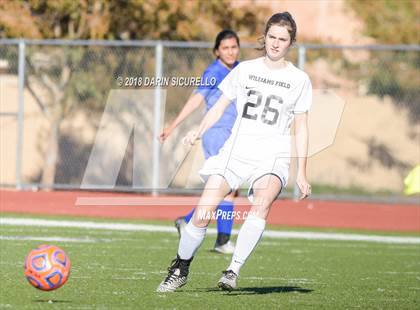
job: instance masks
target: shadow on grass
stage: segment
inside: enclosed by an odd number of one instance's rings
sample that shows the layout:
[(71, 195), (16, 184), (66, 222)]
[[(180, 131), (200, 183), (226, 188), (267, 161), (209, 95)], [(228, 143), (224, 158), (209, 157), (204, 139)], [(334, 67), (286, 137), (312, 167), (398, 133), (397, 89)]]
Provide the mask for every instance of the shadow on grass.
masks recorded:
[(295, 292), (302, 293), (310, 293), (314, 290), (293, 286), (270, 286), (266, 287), (247, 287), (239, 288), (231, 292), (229, 295), (250, 295), (254, 294), (258, 295), (262, 294), (283, 293), (291, 293)]
[(33, 300), (33, 302), (42, 303), (48, 303), (52, 304), (57, 303), (70, 303), (73, 301), (67, 300), (63, 300), (47, 299), (35, 299), (37, 300)]
[(314, 290), (293, 286), (268, 286), (266, 287), (244, 287), (238, 288), (230, 292), (224, 291), (219, 290), (221, 289), (215, 288), (211, 288), (203, 289), (200, 291), (211, 292), (224, 292), (231, 296), (244, 295), (258, 295), (278, 293), (295, 293), (293, 292), (302, 293), (310, 293)]

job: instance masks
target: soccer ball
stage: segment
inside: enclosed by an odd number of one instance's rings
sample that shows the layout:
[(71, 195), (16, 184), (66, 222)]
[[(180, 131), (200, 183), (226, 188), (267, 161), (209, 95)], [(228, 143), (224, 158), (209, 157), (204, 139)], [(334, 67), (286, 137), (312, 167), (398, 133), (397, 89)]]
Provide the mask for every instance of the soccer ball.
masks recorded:
[(40, 290), (48, 291), (56, 289), (62, 286), (67, 281), (69, 276), (71, 263), (68, 257), (64, 251), (58, 247), (53, 245), (41, 245), (30, 251), (25, 260), (24, 271), (25, 276), (31, 285)]

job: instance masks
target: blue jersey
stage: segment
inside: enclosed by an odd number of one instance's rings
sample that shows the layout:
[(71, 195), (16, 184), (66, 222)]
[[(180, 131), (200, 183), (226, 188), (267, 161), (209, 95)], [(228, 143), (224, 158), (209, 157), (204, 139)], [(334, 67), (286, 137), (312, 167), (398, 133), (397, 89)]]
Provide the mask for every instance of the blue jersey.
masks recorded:
[[(229, 137), (234, 123), (237, 117), (236, 102), (232, 102), (226, 109), (221, 117), (203, 136), (203, 146), (204, 154), (206, 159), (211, 156), (217, 155), (220, 149)], [(205, 83), (210, 83), (210, 81), (215, 81), (211, 86), (207, 85), (204, 85), (197, 88), (196, 92), (200, 93), (204, 97), (207, 111), (214, 105), (222, 94), (218, 87), (221, 82), (231, 71), (221, 63), (219, 59), (216, 59), (213, 63), (209, 65), (203, 73), (202, 80)], [(239, 63), (235, 62), (234, 67)]]
[[(206, 85), (201, 86), (195, 91), (203, 95), (205, 99), (206, 107), (207, 111), (214, 105), (222, 94), (222, 93), (218, 88), (218, 86), (221, 82), (231, 71), (223, 65), (217, 58), (213, 63), (209, 65), (203, 73), (202, 80), (204, 83), (208, 83), (213, 80), (216, 82), (211, 85), (212, 86)], [(233, 101), (226, 109), (224, 113), (220, 119), (215, 123), (213, 127), (232, 128), (237, 116), (237, 112), (235, 103)], [(234, 67), (239, 63), (235, 62)]]

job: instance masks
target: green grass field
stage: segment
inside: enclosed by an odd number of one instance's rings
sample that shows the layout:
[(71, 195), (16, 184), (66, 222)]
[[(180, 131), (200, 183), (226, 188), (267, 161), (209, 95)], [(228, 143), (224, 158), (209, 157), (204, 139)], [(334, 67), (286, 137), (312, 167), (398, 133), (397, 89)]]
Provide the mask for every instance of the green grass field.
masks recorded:
[[(166, 269), (176, 252), (179, 237), (174, 233), (167, 233), (70, 228), (52, 228), (36, 226), (22, 226), (0, 225), (0, 309), (274, 309), (420, 309), (420, 245), (373, 243), (369, 242), (284, 239), (264, 238), (243, 269), (238, 282), (239, 289), (231, 293), (225, 293), (215, 289), (222, 270), (227, 267), (231, 257), (210, 252), (214, 241), (214, 235), (209, 235), (193, 261), (188, 284), (180, 292), (165, 294), (155, 294), (155, 289), (166, 273)], [(72, 271), (69, 281), (57, 291), (43, 292), (35, 289), (29, 285), (23, 275), (23, 261), (29, 250), (42, 243), (56, 244), (66, 251), (72, 262)], [(41, 241), (46, 237), (74, 238), (73, 242), (51, 241)], [(2, 214), (3, 218), (13, 216)]]

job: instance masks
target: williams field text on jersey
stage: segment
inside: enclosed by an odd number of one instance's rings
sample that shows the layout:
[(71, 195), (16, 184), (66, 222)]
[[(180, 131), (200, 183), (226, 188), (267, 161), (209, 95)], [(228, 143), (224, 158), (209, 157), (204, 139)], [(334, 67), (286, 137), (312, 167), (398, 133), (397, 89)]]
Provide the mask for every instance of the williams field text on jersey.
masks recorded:
[(249, 75), (249, 79), (253, 81), (254, 81), (267, 84), (274, 86), (278, 86), (283, 87), (289, 89), (291, 84), (283, 82), (261, 77), (253, 75)]

